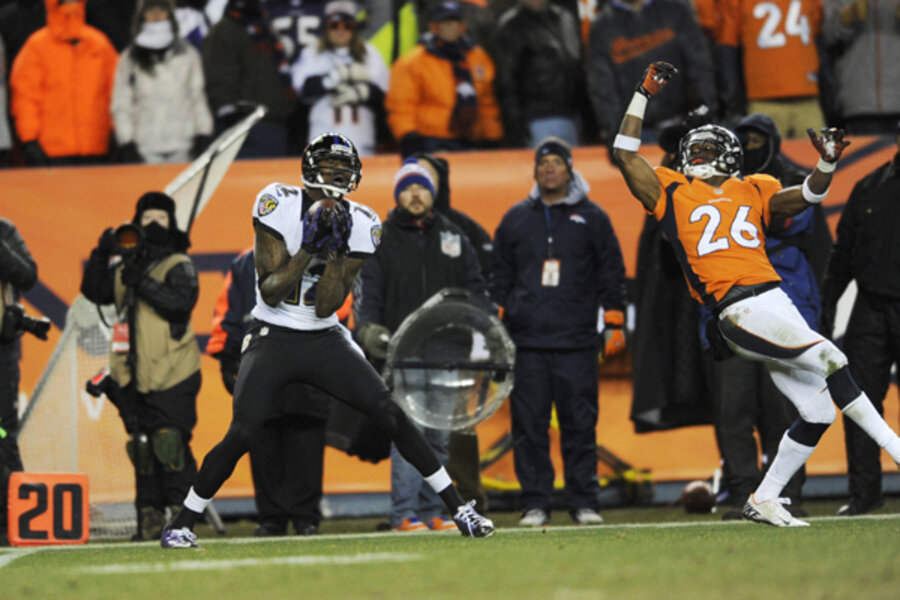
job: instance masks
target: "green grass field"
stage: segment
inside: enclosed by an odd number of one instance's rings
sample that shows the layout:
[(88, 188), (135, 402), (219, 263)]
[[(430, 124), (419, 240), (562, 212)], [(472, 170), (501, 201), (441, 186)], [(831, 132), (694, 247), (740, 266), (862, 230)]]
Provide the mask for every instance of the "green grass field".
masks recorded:
[(680, 508), (616, 509), (602, 512), (608, 523), (595, 528), (573, 527), (563, 513), (554, 514), (554, 526), (539, 531), (513, 527), (518, 515), (508, 513), (494, 514), (498, 532), (489, 539), (471, 540), (454, 534), (371, 533), (377, 520), (325, 521), (320, 537), (262, 539), (250, 537), (251, 523), (229, 523), (229, 537), (217, 536), (204, 526), (198, 528), (202, 549), (164, 551), (154, 543), (100, 543), (77, 547), (0, 548), (0, 599), (213, 599), (250, 598), (480, 599), (531, 598), (566, 600), (622, 598), (831, 599), (892, 599), (900, 598), (900, 499), (892, 499), (878, 514), (853, 518), (830, 517), (838, 502), (808, 503), (813, 526), (788, 530), (742, 522), (722, 522), (717, 515), (686, 515)]

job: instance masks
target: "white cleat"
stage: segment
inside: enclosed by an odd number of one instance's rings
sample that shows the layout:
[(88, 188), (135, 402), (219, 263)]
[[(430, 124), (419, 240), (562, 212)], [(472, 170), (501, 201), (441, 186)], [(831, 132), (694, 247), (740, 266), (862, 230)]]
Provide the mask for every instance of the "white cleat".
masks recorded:
[(792, 516), (783, 506), (791, 503), (789, 498), (777, 498), (761, 502), (757, 502), (753, 494), (751, 494), (743, 507), (743, 515), (745, 519), (778, 527), (808, 527), (809, 523), (798, 519)]
[(196, 534), (186, 527), (177, 529), (167, 529), (163, 531), (161, 538), (161, 546), (166, 549), (179, 548), (199, 548)]
[(491, 536), (494, 532), (494, 526), (492, 521), (478, 513), (474, 508), (475, 504), (474, 499), (458, 508), (456, 513), (453, 519), (463, 536), (477, 538)]

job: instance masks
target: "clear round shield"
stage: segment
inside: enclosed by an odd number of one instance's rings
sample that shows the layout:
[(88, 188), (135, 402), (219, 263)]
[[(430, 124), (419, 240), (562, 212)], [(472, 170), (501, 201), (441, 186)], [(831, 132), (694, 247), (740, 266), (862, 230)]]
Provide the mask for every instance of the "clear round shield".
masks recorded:
[(384, 376), (392, 386), (394, 399), (414, 421), (425, 427), (444, 430), (463, 430), (473, 426), (492, 415), (502, 404), (512, 389), (515, 347), (500, 320), (477, 305), (468, 291), (448, 288), (438, 293), (406, 318), (390, 341)]

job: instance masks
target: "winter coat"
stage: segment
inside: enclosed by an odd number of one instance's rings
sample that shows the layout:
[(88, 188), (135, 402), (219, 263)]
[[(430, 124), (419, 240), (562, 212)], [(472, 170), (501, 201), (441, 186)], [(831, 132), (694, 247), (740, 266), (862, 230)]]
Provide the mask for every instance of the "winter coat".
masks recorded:
[[(390, 77), (391, 84), (384, 103), (388, 112), (388, 123), (394, 136), (398, 141), (411, 132), (422, 136), (445, 139), (455, 139), (450, 127), (451, 116), (456, 104), (456, 85), (452, 63), (428, 52), (421, 44), (393, 64)], [(472, 141), (499, 140), (504, 136), (498, 104), (494, 92), (495, 66), (485, 51), (480, 46), (474, 46), (467, 52), (466, 63), (471, 72), (478, 106), (478, 119)]]
[[(112, 123), (109, 109), (118, 55), (109, 40), (98, 30), (83, 23), (84, 3), (78, 3), (82, 10), (80, 24), (66, 27), (60, 22), (58, 0), (46, 0), (48, 25), (35, 32), (26, 42), (13, 63), (10, 79), (12, 94), (12, 114), (19, 139), (23, 142), (38, 141), (48, 157), (106, 155)], [(68, 42), (70, 34), (78, 39), (77, 43)]]
[(191, 150), (194, 136), (212, 134), (213, 123), (204, 92), (204, 76), (199, 52), (187, 42), (179, 39), (164, 53), (162, 61), (154, 63), (152, 73), (140, 68), (133, 57), (133, 45), (125, 50), (120, 58), (116, 74), (111, 110), (114, 121), (117, 141), (121, 145), (134, 142), (141, 154), (161, 154)]
[(835, 67), (837, 79), (838, 103), (842, 117), (890, 115), (900, 114), (900, 69), (896, 65), (900, 52), (900, 22), (897, 17), (898, 1), (893, 0), (871, 3), (866, 21), (847, 27), (841, 24), (839, 12), (853, 0), (836, 0), (825, 3), (823, 33), (824, 41), (838, 51)]
[[(495, 234), (492, 258), (491, 293), (493, 301), (505, 309), (504, 320), (510, 335), (518, 348), (552, 350), (583, 349), (599, 345), (598, 324), (598, 309), (625, 311), (625, 268), (618, 240), (606, 212), (587, 198), (589, 184), (574, 171), (567, 197), (550, 205), (543, 203), (536, 184), (529, 197), (513, 206), (504, 216)], [(559, 260), (559, 285), (542, 286), (542, 272), (548, 259)]]

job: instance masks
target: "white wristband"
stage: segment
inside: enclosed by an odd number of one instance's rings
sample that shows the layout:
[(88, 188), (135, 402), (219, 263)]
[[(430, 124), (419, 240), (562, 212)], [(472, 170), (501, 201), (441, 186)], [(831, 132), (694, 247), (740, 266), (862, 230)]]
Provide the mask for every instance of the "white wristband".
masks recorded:
[(638, 151), (641, 143), (641, 139), (636, 137), (629, 136), (622, 134), (617, 134), (613, 146), (614, 149), (621, 149), (627, 151), (634, 152)]
[(836, 162), (829, 162), (821, 158), (820, 158), (816, 166), (816, 169), (823, 173), (830, 173), (834, 171), (836, 167)]
[(802, 185), (802, 194), (805, 201), (812, 204), (820, 204), (824, 200), (827, 195), (828, 190), (820, 194), (813, 193), (808, 184), (810, 176), (806, 176)]
[(646, 108), (648, 102), (648, 98), (639, 92), (635, 92), (625, 114), (638, 118), (643, 120)]

